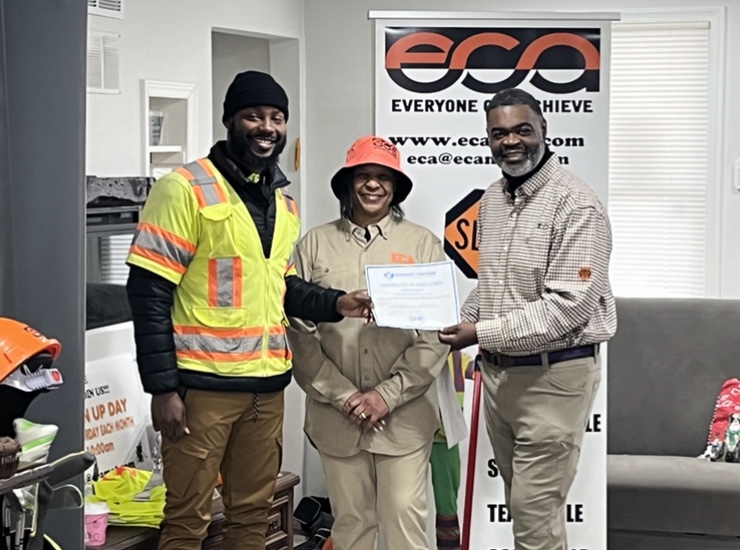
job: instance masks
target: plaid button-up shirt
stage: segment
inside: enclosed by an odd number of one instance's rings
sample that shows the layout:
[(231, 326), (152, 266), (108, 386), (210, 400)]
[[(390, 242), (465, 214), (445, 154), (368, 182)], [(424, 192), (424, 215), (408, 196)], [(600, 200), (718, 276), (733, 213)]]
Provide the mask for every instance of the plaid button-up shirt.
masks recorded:
[(617, 323), (615, 303), (608, 276), (608, 268), (612, 245), (611, 229), (605, 209), (591, 188), (584, 182), (560, 166), (557, 156), (553, 155), (540, 169), (511, 194), (505, 190), (505, 178), (493, 183), (481, 198), (478, 223), (480, 256), (477, 288), (468, 297), (462, 308), (464, 321), (475, 322), (479, 343), (483, 349), (508, 355), (528, 355), (606, 341), (615, 334)]

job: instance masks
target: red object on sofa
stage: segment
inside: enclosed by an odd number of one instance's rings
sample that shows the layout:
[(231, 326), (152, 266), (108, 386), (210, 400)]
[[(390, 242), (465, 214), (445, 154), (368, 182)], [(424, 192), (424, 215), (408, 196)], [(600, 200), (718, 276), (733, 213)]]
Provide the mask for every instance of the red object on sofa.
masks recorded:
[(715, 440), (724, 441), (731, 414), (740, 414), (740, 380), (735, 377), (724, 382), (718, 396), (709, 431), (707, 444), (711, 445)]

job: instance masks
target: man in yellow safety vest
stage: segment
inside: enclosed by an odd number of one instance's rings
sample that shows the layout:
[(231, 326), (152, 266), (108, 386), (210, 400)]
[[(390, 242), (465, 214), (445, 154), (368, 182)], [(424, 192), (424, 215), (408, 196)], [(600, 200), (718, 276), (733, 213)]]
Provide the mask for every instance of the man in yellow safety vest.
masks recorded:
[(319, 322), (336, 322), (346, 316), (367, 317), (371, 304), (366, 292), (347, 293), (314, 285), (297, 278), (291, 257), (301, 229), (296, 202), (281, 190), (289, 183), (276, 162), (286, 143), (286, 125), (289, 113), (287, 92), (268, 74), (249, 70), (237, 75), (226, 93), (222, 120), (228, 131), (227, 140), (215, 143), (207, 157), (187, 164), (155, 182), (143, 210), (127, 261), (131, 268), (127, 289), (134, 322), (138, 365), (144, 389), (151, 394), (153, 427), (163, 433), (163, 470), (167, 499), (159, 549), (199, 548), (210, 521), (212, 492), (220, 472), (226, 519), (223, 549), (264, 549), (269, 509), (282, 456), (283, 390), (291, 380), (291, 354), (286, 335), (287, 315)]

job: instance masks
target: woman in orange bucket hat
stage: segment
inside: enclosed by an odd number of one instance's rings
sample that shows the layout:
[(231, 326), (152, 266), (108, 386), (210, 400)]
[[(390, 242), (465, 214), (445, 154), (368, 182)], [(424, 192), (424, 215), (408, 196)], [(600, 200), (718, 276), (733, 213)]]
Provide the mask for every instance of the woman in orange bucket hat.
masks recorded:
[[(332, 541), (334, 550), (374, 550), (379, 533), (389, 549), (427, 550), (427, 471), (434, 435), (440, 425), (435, 380), (445, 365), (448, 347), (439, 343), (435, 332), (388, 328), (348, 319), (334, 325), (314, 325), (293, 319), (289, 336), (294, 355), (294, 376), (307, 395), (305, 430), (321, 457), (333, 514)], [(310, 230), (296, 247), (296, 265), (299, 275), (324, 287), (343, 288), (348, 284), (365, 286), (365, 266), (374, 264), (427, 263), (446, 260), (441, 242), (430, 230), (406, 220), (401, 205), (412, 189), (412, 180), (403, 172), (400, 149), (381, 137), (369, 135), (357, 140), (347, 152), (346, 162), (331, 179), (331, 187), (340, 204), (340, 219)]]

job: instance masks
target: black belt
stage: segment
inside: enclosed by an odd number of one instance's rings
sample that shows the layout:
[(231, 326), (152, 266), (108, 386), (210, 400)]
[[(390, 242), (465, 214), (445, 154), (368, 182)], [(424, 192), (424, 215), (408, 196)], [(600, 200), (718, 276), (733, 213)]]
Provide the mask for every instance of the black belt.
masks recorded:
[(599, 349), (599, 343), (589, 345), (571, 348), (563, 350), (524, 356), (509, 356), (497, 353), (493, 353), (487, 350), (481, 350), (484, 360), (502, 368), (507, 368), (521, 366), (541, 366), (543, 363), (543, 356), (547, 355), (547, 363), (551, 365), (562, 362), (572, 360), (588, 357), (595, 357)]

